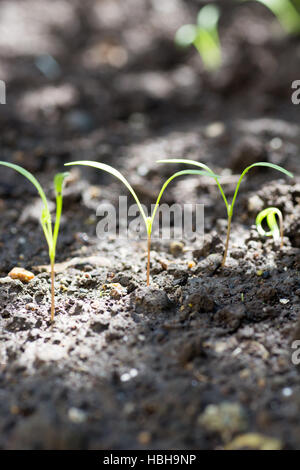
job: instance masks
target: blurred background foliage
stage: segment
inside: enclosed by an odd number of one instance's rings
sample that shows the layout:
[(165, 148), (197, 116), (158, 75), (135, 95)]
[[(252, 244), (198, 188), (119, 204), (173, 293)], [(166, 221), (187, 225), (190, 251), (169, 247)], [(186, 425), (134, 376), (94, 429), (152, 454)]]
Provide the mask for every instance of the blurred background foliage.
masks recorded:
[[(195, 142), (208, 154), (210, 144), (189, 134), (195, 131), (204, 133), (204, 137), (222, 134), (222, 126), (231, 126), (233, 133), (240, 135), (252, 119), (250, 134), (257, 133), (254, 120), (268, 117), (285, 122), (298, 122), (298, 108), (291, 104), (291, 83), (299, 77), (300, 40), (298, 34), (288, 34), (271, 10), (260, 1), (223, 0), (214, 2), (194, 0), (55, 0), (1, 0), (0, 5), (0, 78), (7, 83), (7, 105), (0, 105), (1, 144), (4, 159), (28, 165), (30, 170), (47, 168), (54, 169), (62, 162), (75, 157), (108, 161), (129, 157), (133, 165), (143, 165), (144, 159), (150, 162), (169, 154), (180, 157), (202, 157), (194, 150)], [(196, 40), (196, 47), (179, 47), (175, 40), (176, 33), (184, 25), (197, 25), (197, 16), (204, 41)], [(198, 13), (213, 6), (219, 10), (208, 30)], [(153, 139), (166, 138), (173, 132), (180, 132), (180, 139), (171, 137), (172, 142), (155, 143)], [(234, 143), (227, 134), (222, 144), (229, 154)], [(137, 157), (146, 141), (149, 151), (142, 149), (147, 155)], [(273, 132), (278, 138), (282, 135), (282, 125)], [(293, 6), (299, 10), (299, 0), (293, 0)], [(290, 6), (290, 2), (280, 0), (280, 5)], [(218, 160), (223, 157), (217, 154), (212, 157)], [(215, 122), (222, 124), (214, 127)]]

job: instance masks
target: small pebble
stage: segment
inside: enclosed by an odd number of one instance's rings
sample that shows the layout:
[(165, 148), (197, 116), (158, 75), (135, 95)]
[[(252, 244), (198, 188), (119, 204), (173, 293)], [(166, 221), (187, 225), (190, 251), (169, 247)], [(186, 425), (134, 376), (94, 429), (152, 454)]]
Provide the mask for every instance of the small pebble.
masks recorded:
[(208, 125), (205, 129), (205, 135), (209, 138), (215, 138), (219, 137), (223, 135), (225, 131), (225, 127), (223, 123), (218, 121), (217, 121)]
[(220, 434), (224, 441), (228, 441), (234, 433), (245, 430), (247, 427), (247, 421), (243, 409), (239, 403), (223, 402), (217, 405), (213, 404), (208, 405), (198, 419), (198, 423), (209, 432), (214, 432)]
[(139, 443), (143, 445), (148, 445), (150, 443), (151, 439), (151, 434), (147, 431), (143, 431), (139, 433), (138, 438)]
[(86, 421), (86, 413), (78, 408), (73, 407), (68, 410), (68, 417), (71, 422), (78, 424), (82, 423)]
[(283, 446), (281, 441), (275, 438), (270, 437), (257, 433), (249, 433), (245, 434), (239, 435), (235, 438), (230, 443), (226, 445), (225, 450), (239, 450), (243, 449), (262, 450), (281, 450)]
[(273, 150), (279, 150), (282, 146), (283, 143), (281, 138), (277, 137), (274, 137), (270, 142), (270, 146), (272, 149)]
[(184, 248), (184, 244), (181, 242), (174, 241), (170, 243), (170, 251), (173, 256), (177, 256), (181, 254), (182, 253)]
[(122, 374), (120, 378), (121, 382), (127, 382), (133, 378), (135, 378), (138, 374), (138, 370), (133, 368), (127, 373)]
[(112, 298), (119, 299), (124, 295), (126, 294), (126, 289), (118, 283), (113, 283), (109, 286), (111, 287), (110, 295)]
[(32, 280), (35, 277), (33, 273), (24, 269), (24, 268), (15, 267), (9, 272), (8, 276), (13, 279), (17, 279), (24, 282), (28, 282)]

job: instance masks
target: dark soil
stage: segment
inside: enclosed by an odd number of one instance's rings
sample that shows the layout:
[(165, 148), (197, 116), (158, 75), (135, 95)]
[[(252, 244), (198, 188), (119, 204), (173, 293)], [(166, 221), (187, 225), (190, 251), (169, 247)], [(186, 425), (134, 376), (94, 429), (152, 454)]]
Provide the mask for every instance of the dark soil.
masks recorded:
[[(154, 162), (159, 158), (189, 158), (207, 163), (219, 174), (236, 174), (253, 162), (263, 160), (279, 164), (297, 174), (293, 181), (272, 170), (258, 169), (243, 182), (234, 217), (229, 257), (225, 269), (219, 268), (226, 232), (225, 207), (215, 186), (199, 176), (176, 180), (165, 195), (166, 202), (203, 202), (205, 206), (205, 241), (200, 248), (183, 240), (183, 250), (165, 241), (152, 244), (151, 287), (146, 289), (146, 243), (116, 239), (98, 240), (96, 236), (96, 206), (105, 200), (117, 204), (119, 194), (127, 194), (118, 181), (96, 170), (72, 169), (64, 200), (64, 209), (57, 254), (55, 323), (50, 326), (50, 286), (47, 250), (39, 223), (40, 206), (34, 187), (7, 167), (0, 171), (0, 204), (0, 449), (204, 449), (253, 447), (300, 448), (300, 375), (292, 360), (292, 341), (300, 338), (297, 326), (300, 302), (300, 247), (299, 108), (291, 103), (291, 82), (299, 78), (300, 39), (285, 36), (266, 8), (254, 3), (219, 2), (223, 13), (220, 28), (224, 51), (224, 66), (213, 75), (206, 74), (195, 50), (179, 51), (173, 44), (174, 31), (185, 22), (193, 22), (201, 1), (170, 0), (36, 1), (20, 1), (0, 2), (0, 31), (6, 31), (0, 42), (0, 78), (7, 82), (7, 105), (0, 105), (1, 159), (23, 165), (40, 179), (53, 202), (52, 178), (65, 162), (82, 159), (102, 161), (114, 165), (127, 176), (146, 206), (152, 204), (164, 179), (181, 166), (160, 166)], [(283, 249), (259, 237), (253, 224), (258, 211), (267, 206), (278, 206), (284, 214), (285, 236)], [(17, 265), (37, 274), (27, 285), (7, 277), (8, 272)], [(233, 195), (235, 178), (230, 179), (225, 191)], [(250, 443), (249, 433), (257, 434), (255, 444)], [(235, 444), (238, 436), (244, 436), (243, 444)], [(54, 66), (47, 53), (58, 62)]]

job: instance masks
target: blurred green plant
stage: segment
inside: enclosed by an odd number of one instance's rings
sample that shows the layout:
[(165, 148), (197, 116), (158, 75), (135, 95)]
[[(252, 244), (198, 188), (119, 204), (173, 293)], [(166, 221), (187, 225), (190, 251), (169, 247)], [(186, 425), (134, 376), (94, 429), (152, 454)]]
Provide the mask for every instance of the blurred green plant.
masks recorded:
[(55, 277), (54, 268), (56, 252), (56, 247), (60, 224), (62, 209), (62, 193), (64, 181), (68, 174), (69, 173), (59, 173), (54, 176), (54, 186), (56, 197), (56, 217), (54, 229), (52, 227), (52, 221), (47, 199), (43, 190), (40, 184), (32, 174), (20, 166), (6, 162), (0, 161), (0, 165), (10, 168), (20, 173), (34, 185), (38, 192), (43, 204), (43, 206), (40, 219), (44, 234), (48, 245), (51, 270), (51, 323), (54, 319), (55, 309), (55, 294), (54, 285)]
[[(289, 34), (300, 34), (300, 15), (297, 9), (291, 0), (255, 0), (262, 4), (272, 11), (272, 12), (277, 18), (279, 22), (285, 31)], [(242, 1), (249, 1), (247, 0), (239, 0)]]
[[(151, 285), (150, 284), (150, 260), (151, 238), (153, 225), (156, 213), (159, 206), (160, 201), (165, 190), (170, 182), (175, 178), (179, 176), (190, 174), (195, 175), (208, 175), (208, 172), (199, 170), (184, 170), (176, 173), (171, 176), (163, 185), (160, 191), (158, 196), (152, 213), (150, 217), (147, 216), (138, 197), (136, 193), (130, 184), (124, 176), (117, 170), (109, 165), (103, 163), (92, 161), (76, 161), (65, 164), (65, 166), (78, 165), (89, 166), (106, 172), (114, 176), (120, 180), (127, 188), (130, 192), (135, 200), (143, 220), (145, 224), (147, 235), (147, 286)], [(217, 174), (213, 176), (217, 179)]]
[(226, 197), (223, 189), (218, 179), (211, 169), (206, 165), (202, 163), (192, 160), (178, 159), (169, 159), (165, 160), (158, 160), (157, 163), (180, 163), (192, 165), (200, 167), (207, 172), (210, 177), (214, 178), (217, 184), (221, 194), (226, 206), (227, 212), (227, 234), (223, 259), (222, 263), (222, 267), (224, 267), (226, 260), (228, 252), (231, 229), (232, 220), (234, 207), (240, 186), (242, 181), (245, 176), (252, 168), (257, 167), (268, 167), (281, 172), (285, 174), (286, 176), (293, 177), (293, 174), (281, 167), (277, 165), (271, 163), (265, 162), (261, 162), (255, 163), (247, 167), (242, 173), (237, 183), (233, 198), (231, 204), (228, 201)]
[(220, 67), (222, 59), (221, 48), (218, 30), (218, 23), (220, 15), (219, 9), (215, 4), (210, 4), (203, 7), (199, 12), (197, 18), (197, 24), (186, 24), (179, 28), (175, 36), (175, 43), (182, 47), (187, 47), (193, 44), (201, 56), (205, 68), (210, 71), (216, 70)]
[[(273, 207), (270, 207), (265, 209), (258, 214), (256, 218), (256, 224), (257, 230), (260, 235), (264, 237), (268, 237), (272, 236), (275, 242), (281, 239), (281, 243), (280, 247), (282, 248), (284, 243), (283, 238), (284, 238), (283, 223), (283, 216), (281, 211), (277, 208)], [(265, 219), (270, 230), (270, 231), (266, 232), (262, 226), (262, 223)], [(277, 220), (276, 215), (279, 221), (279, 227)]]

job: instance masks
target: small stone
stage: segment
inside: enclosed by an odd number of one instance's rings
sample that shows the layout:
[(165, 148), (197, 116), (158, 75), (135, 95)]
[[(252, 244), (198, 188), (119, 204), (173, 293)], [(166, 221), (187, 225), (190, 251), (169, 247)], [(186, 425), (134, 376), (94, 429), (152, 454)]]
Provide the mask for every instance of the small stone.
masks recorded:
[(126, 289), (118, 283), (112, 283), (110, 287), (111, 287), (110, 296), (115, 299), (119, 299), (124, 295), (126, 294)]
[(240, 450), (244, 449), (261, 450), (281, 450), (283, 446), (282, 442), (278, 439), (270, 437), (257, 433), (249, 433), (243, 434), (238, 436), (225, 447), (226, 450)]
[(283, 143), (282, 139), (278, 137), (274, 137), (273, 140), (272, 138), (269, 144), (272, 150), (278, 150), (282, 147)]
[(35, 277), (33, 273), (24, 269), (24, 268), (15, 267), (9, 272), (8, 276), (12, 279), (17, 279), (23, 282), (27, 282), (31, 281)]
[(130, 371), (123, 374), (122, 374), (120, 378), (121, 382), (127, 382), (132, 379), (138, 376), (138, 370), (134, 368), (133, 367)]
[(168, 260), (160, 259), (158, 261), (160, 264), (163, 270), (167, 270), (170, 263)]
[(264, 207), (264, 203), (262, 199), (257, 195), (253, 195), (253, 196), (249, 198), (248, 203), (248, 211), (252, 213), (256, 213), (260, 212), (263, 208)]
[(138, 436), (138, 440), (141, 445), (148, 445), (151, 441), (152, 436), (151, 435), (148, 431), (141, 431)]
[(222, 343), (221, 341), (216, 343), (214, 349), (217, 354), (221, 354), (225, 352), (223, 351), (226, 351), (227, 347), (227, 343), (223, 342)]
[(173, 305), (165, 291), (151, 287), (144, 287), (136, 290), (132, 293), (131, 300), (137, 313), (153, 313), (157, 314), (159, 312), (170, 309)]
[(184, 244), (181, 242), (174, 241), (170, 243), (170, 251), (173, 256), (177, 256), (181, 254), (182, 253), (184, 248)]
[(14, 415), (18, 415), (20, 412), (20, 408), (16, 405), (12, 405), (10, 408), (10, 413)]
[(234, 248), (232, 249), (230, 254), (232, 258), (236, 259), (240, 259), (244, 258), (245, 254), (245, 250), (244, 250), (240, 248)]
[(78, 424), (85, 422), (87, 417), (85, 412), (77, 408), (73, 407), (68, 410), (68, 417), (71, 422)]
[(124, 295), (127, 293), (126, 288), (125, 288), (119, 283), (107, 283), (102, 286), (103, 291), (107, 291), (111, 297), (117, 300), (118, 300)]
[(247, 423), (244, 411), (239, 403), (222, 402), (224, 403), (217, 405), (212, 404), (208, 405), (198, 419), (198, 423), (204, 427), (207, 431), (219, 433), (222, 437), (224, 441), (229, 441), (234, 433), (245, 430), (247, 427)]
[(27, 303), (25, 307), (27, 311), (28, 310), (34, 311), (36, 309), (36, 305), (33, 303), (29, 303), (28, 305)]
[(196, 265), (197, 264), (193, 261), (189, 261), (191, 262), (188, 262), (188, 269), (191, 269), (195, 267)]
[(219, 137), (223, 135), (225, 131), (225, 127), (224, 123), (217, 121), (208, 125), (205, 129), (205, 135), (209, 138), (215, 138)]
[(120, 378), (121, 382), (128, 382), (131, 378), (130, 374), (129, 373), (126, 373), (122, 374)]
[(203, 260), (198, 263), (198, 265), (196, 269), (196, 274), (203, 274), (204, 272), (213, 273), (221, 266), (223, 257), (221, 254), (213, 253)]

